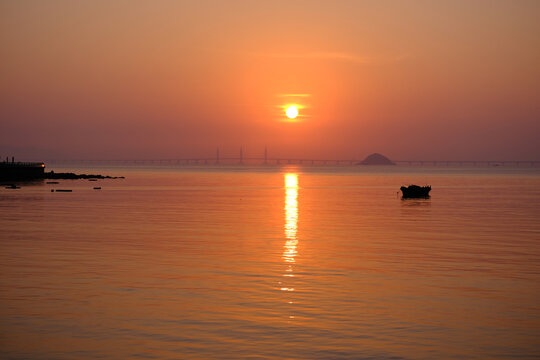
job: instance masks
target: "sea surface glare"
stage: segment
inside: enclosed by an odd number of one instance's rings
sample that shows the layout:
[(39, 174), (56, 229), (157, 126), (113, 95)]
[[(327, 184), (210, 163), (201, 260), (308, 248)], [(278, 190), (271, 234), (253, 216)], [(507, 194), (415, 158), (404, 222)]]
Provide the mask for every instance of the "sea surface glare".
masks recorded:
[[(60, 180), (60, 184), (36, 183), (17, 190), (0, 189), (0, 359), (11, 359), (425, 359), (540, 359), (540, 168), (353, 167), (252, 167), (248, 166), (172, 167), (131, 167), (55, 168), (51, 169), (122, 176), (127, 179), (103, 180)], [(432, 185), (431, 199), (401, 200), (397, 193), (401, 184)], [(72, 193), (56, 193), (50, 189), (73, 189)]]

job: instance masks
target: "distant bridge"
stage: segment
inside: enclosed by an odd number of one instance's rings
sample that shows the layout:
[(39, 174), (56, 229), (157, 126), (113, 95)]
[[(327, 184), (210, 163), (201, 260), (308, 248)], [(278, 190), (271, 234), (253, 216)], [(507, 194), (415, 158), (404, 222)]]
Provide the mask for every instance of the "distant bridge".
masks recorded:
[(503, 160), (499, 161), (493, 160), (400, 160), (396, 161), (394, 160), (395, 163), (399, 165), (420, 166), (425, 166), (423, 165), (432, 166), (522, 166), (534, 167), (540, 165), (540, 161), (511, 160)]
[[(285, 165), (289, 164), (300, 165), (323, 165), (350, 166), (360, 164), (362, 160), (356, 159), (322, 159), (300, 158), (279, 158), (257, 157), (201, 157), (199, 158), (180, 158), (158, 159), (137, 159), (95, 160), (51, 160), (46, 163), (83, 163), (87, 164), (98, 163), (122, 165), (136, 164), (145, 165), (154, 165), (158, 164), (167, 165)], [(499, 161), (495, 160), (393, 160), (397, 165), (406, 166), (431, 166), (464, 167), (485, 167), (500, 166), (523, 167), (540, 167), (540, 160), (536, 161), (514, 160), (503, 160)]]

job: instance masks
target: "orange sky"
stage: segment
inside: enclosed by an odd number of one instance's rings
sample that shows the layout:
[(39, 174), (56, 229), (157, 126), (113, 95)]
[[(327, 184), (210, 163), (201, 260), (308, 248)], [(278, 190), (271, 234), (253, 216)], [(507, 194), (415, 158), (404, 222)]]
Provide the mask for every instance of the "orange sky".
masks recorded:
[[(261, 156), (267, 144), (270, 156), (333, 158), (362, 158), (376, 151), (395, 159), (447, 159), (540, 160), (540, 1), (369, 1), (14, 1), (0, 2), (0, 156), (12, 155), (29, 159), (132, 159), (213, 156), (218, 145), (223, 155), (236, 155), (242, 145), (246, 156)], [(286, 123), (282, 106), (291, 101), (302, 105), (300, 121)]]

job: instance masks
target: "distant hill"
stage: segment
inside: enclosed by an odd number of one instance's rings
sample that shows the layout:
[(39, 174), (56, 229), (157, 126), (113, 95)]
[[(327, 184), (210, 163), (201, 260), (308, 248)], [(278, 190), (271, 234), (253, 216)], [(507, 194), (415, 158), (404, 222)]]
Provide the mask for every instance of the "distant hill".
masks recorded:
[(385, 156), (378, 153), (373, 153), (365, 158), (362, 162), (358, 163), (361, 165), (397, 165)]

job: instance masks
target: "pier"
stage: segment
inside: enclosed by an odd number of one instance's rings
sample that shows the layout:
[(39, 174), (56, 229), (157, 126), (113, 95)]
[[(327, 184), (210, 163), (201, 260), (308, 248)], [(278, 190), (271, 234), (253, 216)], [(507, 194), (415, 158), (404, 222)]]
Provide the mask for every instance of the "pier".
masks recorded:
[(12, 158), (11, 162), (8, 161), (0, 162), (0, 180), (27, 180), (38, 179), (43, 178), (44, 174), (45, 165), (41, 162), (15, 162)]

